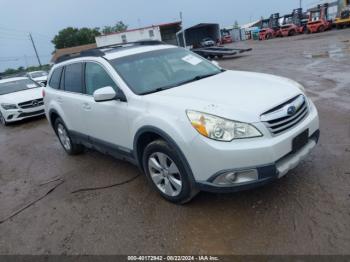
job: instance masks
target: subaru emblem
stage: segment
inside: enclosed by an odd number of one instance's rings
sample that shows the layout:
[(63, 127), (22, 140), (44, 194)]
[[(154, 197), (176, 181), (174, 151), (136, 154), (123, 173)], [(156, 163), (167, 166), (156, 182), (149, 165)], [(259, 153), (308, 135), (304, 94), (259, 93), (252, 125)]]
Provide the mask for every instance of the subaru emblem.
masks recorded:
[(290, 106), (287, 110), (287, 114), (290, 115), (294, 115), (295, 114), (297, 110), (295, 106)]

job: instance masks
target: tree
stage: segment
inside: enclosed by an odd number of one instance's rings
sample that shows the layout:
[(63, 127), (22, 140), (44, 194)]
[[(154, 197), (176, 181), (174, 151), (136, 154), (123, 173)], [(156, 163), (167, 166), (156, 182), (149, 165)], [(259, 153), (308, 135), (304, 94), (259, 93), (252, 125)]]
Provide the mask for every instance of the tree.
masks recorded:
[(129, 25), (124, 24), (122, 21), (118, 21), (114, 27), (114, 32), (122, 32), (127, 30), (128, 26)]
[(102, 29), (102, 33), (105, 34), (109, 34), (114, 32), (113, 29), (113, 27), (111, 26), (106, 26)]
[(123, 32), (127, 30), (128, 26), (129, 25), (124, 24), (122, 21), (118, 21), (114, 26), (106, 26), (102, 29), (102, 33), (105, 34), (107, 34), (119, 32)]
[(17, 73), (17, 70), (15, 69), (9, 68), (4, 71), (4, 75), (9, 75)]
[(234, 28), (239, 28), (239, 24), (237, 20), (235, 20), (234, 24)]
[(99, 28), (82, 28), (80, 29), (71, 27), (67, 27), (59, 32), (54, 38), (52, 42), (55, 46), (56, 49), (71, 47), (88, 44), (95, 43), (95, 36), (99, 36), (101, 33), (99, 32)]

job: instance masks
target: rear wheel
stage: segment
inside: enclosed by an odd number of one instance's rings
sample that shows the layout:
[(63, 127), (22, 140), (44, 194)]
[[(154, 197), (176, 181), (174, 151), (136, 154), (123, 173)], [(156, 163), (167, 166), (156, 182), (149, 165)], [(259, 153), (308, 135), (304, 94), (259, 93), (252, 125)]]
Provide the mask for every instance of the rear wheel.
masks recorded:
[(74, 155), (79, 154), (83, 152), (84, 148), (82, 145), (74, 143), (65, 125), (62, 120), (63, 119), (57, 118), (54, 125), (56, 133), (62, 146), (66, 152), (70, 155)]
[(8, 125), (7, 124), (7, 123), (0, 110), (0, 123), (4, 126)]
[(295, 36), (296, 33), (295, 30), (291, 30), (289, 33), (289, 36)]
[(171, 148), (169, 144), (162, 140), (157, 140), (150, 143), (145, 149), (143, 155), (143, 164), (144, 170), (149, 180), (155, 189), (167, 200), (174, 203), (185, 203), (191, 200), (198, 192), (191, 180), (182, 161), (174, 149)]

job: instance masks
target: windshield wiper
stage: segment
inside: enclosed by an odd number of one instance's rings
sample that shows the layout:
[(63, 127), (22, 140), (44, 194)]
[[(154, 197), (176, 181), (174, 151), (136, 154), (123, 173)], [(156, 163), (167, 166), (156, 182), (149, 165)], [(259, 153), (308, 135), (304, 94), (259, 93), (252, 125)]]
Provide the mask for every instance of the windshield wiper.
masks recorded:
[(176, 87), (189, 83), (196, 81), (213, 76), (218, 74), (222, 72), (224, 71), (222, 71), (218, 73), (213, 73), (202, 75), (198, 75), (190, 79), (183, 81), (180, 82), (172, 85), (169, 85), (157, 88), (153, 90), (148, 91), (140, 94), (141, 95), (145, 95), (154, 93), (166, 90), (171, 88)]
[(153, 90), (148, 91), (140, 94), (141, 95), (145, 95), (154, 93), (166, 90), (167, 89), (174, 87), (175, 86), (163, 86), (165, 87), (160, 87)]
[(181, 82), (176, 84), (176, 86), (178, 86), (193, 82), (206, 78), (219, 74), (220, 72), (218, 73), (213, 73), (202, 75), (198, 75), (192, 78)]

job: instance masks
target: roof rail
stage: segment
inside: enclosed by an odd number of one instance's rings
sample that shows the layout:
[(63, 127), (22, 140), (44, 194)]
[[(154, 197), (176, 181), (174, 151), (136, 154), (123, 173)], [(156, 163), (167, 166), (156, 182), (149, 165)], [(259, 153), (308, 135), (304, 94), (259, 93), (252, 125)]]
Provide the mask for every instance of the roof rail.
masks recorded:
[(104, 46), (99, 47), (74, 53), (63, 55), (57, 58), (55, 62), (55, 64), (56, 64), (72, 59), (82, 57), (89, 57), (87, 56), (99, 57), (104, 56), (106, 51), (110, 51), (119, 48), (127, 47), (142, 46), (160, 45), (167, 44), (163, 42), (156, 40), (142, 40), (140, 41), (123, 43)]

